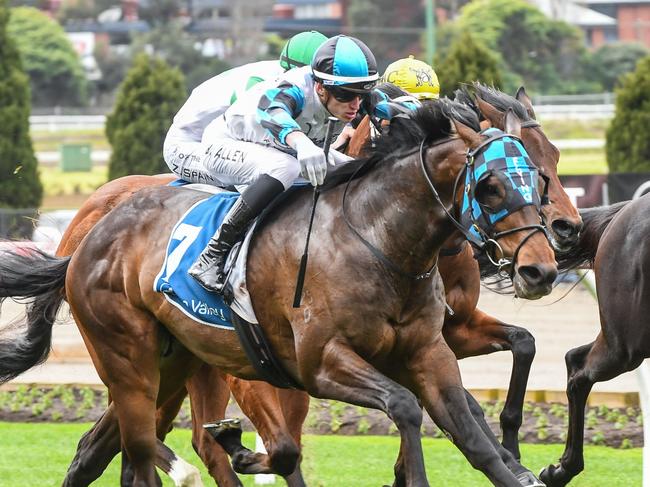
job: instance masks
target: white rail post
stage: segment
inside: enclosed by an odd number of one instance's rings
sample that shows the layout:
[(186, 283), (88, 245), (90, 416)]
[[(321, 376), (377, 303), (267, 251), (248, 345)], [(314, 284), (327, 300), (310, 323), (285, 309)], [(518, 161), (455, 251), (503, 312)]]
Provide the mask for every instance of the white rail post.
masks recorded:
[[(264, 485), (275, 484), (275, 474), (255, 474), (255, 485)], [(256, 440), (255, 451), (261, 453), (267, 453), (264, 445), (260, 435), (256, 433)]]

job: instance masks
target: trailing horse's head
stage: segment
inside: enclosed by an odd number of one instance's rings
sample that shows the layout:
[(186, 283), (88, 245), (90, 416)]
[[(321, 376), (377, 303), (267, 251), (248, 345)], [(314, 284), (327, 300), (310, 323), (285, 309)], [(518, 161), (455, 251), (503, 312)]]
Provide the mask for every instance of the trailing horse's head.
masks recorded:
[(554, 255), (541, 222), (540, 215), (544, 184), (537, 167), (533, 164), (520, 141), (521, 123), (510, 108), (504, 118), (505, 132), (493, 127), (479, 134), (459, 122), (455, 122), (458, 135), (468, 144), (467, 160), (462, 173), (457, 177), (455, 185), (455, 199), (461, 230), (472, 244), (487, 255), (491, 262), (501, 270), (508, 272), (513, 281), (516, 295), (529, 299), (536, 299), (550, 292), (557, 273)]
[(534, 164), (538, 167), (540, 172), (548, 181), (548, 204), (544, 204), (542, 210), (544, 221), (547, 227), (550, 239), (556, 250), (565, 250), (576, 243), (582, 224), (579, 214), (561, 185), (557, 172), (557, 166), (560, 154), (558, 149), (551, 143), (536, 120), (534, 110), (530, 99), (522, 86), (517, 92), (516, 99), (493, 88), (488, 87), (476, 82), (474, 86), (477, 106), (484, 117), (496, 128), (505, 129), (505, 114), (509, 107), (513, 109), (522, 122), (521, 138)]

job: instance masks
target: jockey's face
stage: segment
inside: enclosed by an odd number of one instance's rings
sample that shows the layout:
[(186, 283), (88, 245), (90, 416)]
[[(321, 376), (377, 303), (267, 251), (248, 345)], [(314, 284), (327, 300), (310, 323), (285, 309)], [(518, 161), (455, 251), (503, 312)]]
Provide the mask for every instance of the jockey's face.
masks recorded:
[(352, 99), (342, 101), (338, 99), (320, 83), (316, 83), (316, 90), (320, 100), (328, 111), (335, 117), (346, 123), (351, 122), (355, 117), (361, 106), (362, 99), (361, 95), (353, 96)]

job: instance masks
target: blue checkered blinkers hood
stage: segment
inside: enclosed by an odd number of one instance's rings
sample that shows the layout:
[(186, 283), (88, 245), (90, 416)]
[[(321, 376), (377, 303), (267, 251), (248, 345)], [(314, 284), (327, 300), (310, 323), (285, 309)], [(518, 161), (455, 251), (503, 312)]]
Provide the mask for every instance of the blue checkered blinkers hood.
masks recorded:
[[(489, 143), (482, 144), (474, 153), (470, 152), (468, 165), (465, 176), (460, 223), (478, 240), (485, 241), (485, 237), (491, 235), (495, 224), (525, 206), (534, 205), (539, 210), (541, 206), (539, 191), (539, 173), (520, 141), (514, 136), (508, 135), (496, 128), (489, 128), (481, 133), (487, 136)], [(475, 197), (477, 186), (491, 175), (498, 177), (503, 184), (506, 192), (504, 202), (495, 209), (481, 204)]]

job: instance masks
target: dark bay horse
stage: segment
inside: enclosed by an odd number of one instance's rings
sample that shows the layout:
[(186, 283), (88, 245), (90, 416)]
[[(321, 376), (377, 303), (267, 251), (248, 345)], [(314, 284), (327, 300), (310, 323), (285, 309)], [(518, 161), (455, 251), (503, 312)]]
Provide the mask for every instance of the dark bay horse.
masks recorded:
[[(446, 298), (455, 313), (445, 315), (443, 334), (458, 359), (501, 350), (512, 350), (514, 361), (511, 383), (501, 418), (504, 446), (519, 458), (517, 433), (521, 422), (521, 414), (529, 368), (534, 354), (534, 339), (525, 329), (506, 324), (476, 309), (480, 289), (479, 272), (469, 247), (460, 246), (460, 252), (440, 255), (439, 268), (445, 286)], [(226, 376), (233, 395), (253, 422), (265, 442), (271, 458), (258, 454), (236, 455), (236, 469), (242, 472), (260, 471), (265, 472), (273, 471), (274, 456), (283, 457), (283, 448), (294, 453), (299, 442), (302, 421), (307, 411), (309, 397), (299, 391), (279, 390), (260, 382), (248, 383), (234, 377)], [(544, 216), (555, 236), (554, 242), (566, 247), (576, 238), (580, 219), (557, 179), (558, 151), (550, 142), (534, 119), (534, 111), (523, 89), (518, 90), (517, 100), (496, 90), (477, 84), (475, 88), (482, 113), (493, 126), (503, 129), (505, 111), (512, 107), (523, 121), (521, 137), (533, 160), (550, 179), (549, 190), (550, 204), (543, 207)], [(223, 417), (228, 398), (226, 394), (215, 394), (223, 375), (217, 370), (203, 364), (201, 369), (187, 381), (193, 408), (193, 445), (215, 479), (222, 485), (240, 485), (223, 451), (201, 427), (203, 423)], [(173, 175), (129, 176), (108, 183), (97, 191), (80, 209), (64, 235), (57, 255), (71, 255), (82, 239), (102, 216), (142, 187), (165, 184), (174, 179)], [(86, 435), (68, 475), (71, 480), (77, 477), (94, 478), (84, 468), (95, 468), (98, 475), (118, 451), (120, 442), (113, 441), (113, 449), (101, 455), (98, 446), (106, 443), (107, 422), (107, 417)], [(160, 439), (164, 437), (185, 396), (182, 385), (181, 392), (162, 405), (159, 415), (164, 424), (159, 425)], [(360, 155), (369, 135), (369, 122), (366, 117), (348, 146), (350, 155)], [(305, 485), (297, 470), (287, 480), (289, 485)], [(445, 246), (454, 247), (459, 243), (450, 241)], [(93, 457), (93, 461), (80, 461), (89, 455)], [(291, 410), (284, 415), (281, 410), (291, 406)], [(288, 422), (295, 426), (286, 429)]]
[(567, 391), (569, 406), (569, 426), (565, 449), (558, 465), (551, 465), (542, 472), (542, 477), (548, 486), (565, 486), (584, 469), (583, 443), (584, 439), (584, 419), (586, 402), (594, 383), (609, 380), (638, 367), (650, 354), (650, 195), (646, 194), (638, 199), (609, 206), (580, 210), (585, 225), (579, 241), (573, 250), (559, 257), (562, 266), (568, 268), (577, 266), (593, 268), (596, 281), (601, 329), (593, 342), (570, 350), (565, 357), (568, 378)]
[[(310, 394), (383, 410), (395, 421), (402, 438), (403, 468), (406, 485), (426, 485), (419, 434), (421, 411), (416, 397), (474, 465), (483, 471), (495, 485), (520, 485), (471, 417), (453, 355), (440, 335), (444, 313), (443, 286), (436, 272), (430, 279), (413, 280), (413, 276), (435, 265), (438, 251), (453, 228), (441, 206), (431, 199), (430, 188), (419, 164), (419, 152), (411, 150), (422, 143), (423, 164), (444, 203), (457, 209), (462, 191), (452, 192), (453, 182), (465, 164), (466, 147), (478, 147), (485, 140), (463, 124), (454, 123), (459, 137), (453, 137), (452, 123), (438, 106), (421, 110), (413, 120), (401, 121), (381, 140), (371, 161), (383, 161), (350, 185), (348, 213), (353, 226), (373, 240), (390, 261), (400, 263), (400, 273), (383, 265), (344, 226), (341, 211), (342, 186), (323, 193), (313, 239), (315, 244), (307, 275), (303, 309), (291, 309), (293, 283), (302, 247), (294, 236), (300, 234), (308, 215), (309, 192), (300, 191), (261, 228), (253, 240), (248, 265), (248, 282), (255, 310), (283, 366)], [(0, 295), (38, 297), (30, 308), (28, 332), (22, 340), (3, 339), (1, 377), (8, 380), (46, 357), (54, 314), (65, 294), (86, 342), (92, 345), (93, 358), (100, 377), (108, 386), (120, 425), (122, 443), (134, 467), (136, 485), (154, 485), (153, 461), (156, 445), (155, 409), (159, 391), (161, 349), (168, 334), (174, 335), (193, 355), (228, 372), (246, 378), (256, 377), (232, 332), (195, 326), (151, 287), (162, 261), (162, 252), (173, 221), (204, 195), (192, 191), (169, 188), (146, 188), (105, 216), (86, 236), (72, 258), (3, 255)], [(522, 297), (547, 293), (556, 274), (554, 256), (543, 233), (535, 230), (539, 218), (534, 207), (526, 206), (495, 224), (505, 256), (518, 255), (511, 268)], [(494, 173), (484, 180), (476, 195), (486, 209), (502, 204), (506, 188)], [(347, 275), (356, 276), (354, 289), (330, 285)]]

